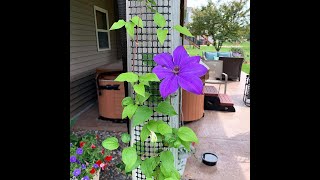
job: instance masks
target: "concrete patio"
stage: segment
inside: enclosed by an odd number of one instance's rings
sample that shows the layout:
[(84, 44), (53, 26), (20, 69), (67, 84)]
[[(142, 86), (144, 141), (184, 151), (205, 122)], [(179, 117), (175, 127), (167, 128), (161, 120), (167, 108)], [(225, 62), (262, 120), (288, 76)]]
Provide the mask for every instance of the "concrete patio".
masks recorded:
[[(245, 106), (242, 100), (243, 96), (246, 78), (246, 74), (242, 72), (241, 77), (241, 81), (229, 81), (228, 84), (227, 94), (231, 97), (235, 105), (236, 112), (205, 111), (205, 116), (199, 120), (186, 124), (185, 125), (193, 129), (196, 133), (199, 139), (199, 144), (195, 144), (196, 151), (196, 155), (188, 158), (184, 175), (184, 179), (191, 180), (250, 180), (250, 107)], [(206, 166), (201, 161), (201, 155), (206, 152), (210, 152), (216, 154), (218, 157), (218, 161), (216, 166)]]
[[(205, 116), (197, 121), (192, 122), (185, 124), (196, 132), (200, 142), (195, 145), (196, 149), (196, 155), (188, 158), (188, 159), (183, 179), (190, 180), (250, 180), (250, 107), (245, 106), (242, 100), (245, 86), (246, 74), (242, 72), (241, 77), (241, 81), (229, 81), (228, 84), (227, 94), (231, 97), (235, 105), (236, 112), (205, 111)], [(98, 114), (98, 109), (97, 104), (95, 104), (79, 117), (73, 129), (106, 130), (104, 131), (127, 132), (127, 127), (126, 123), (115, 123), (108, 121), (97, 120)], [(202, 164), (201, 159), (201, 155), (206, 152), (211, 152), (216, 154), (219, 159), (217, 165), (213, 167)], [(223, 91), (223, 85), (221, 85), (221, 94)]]

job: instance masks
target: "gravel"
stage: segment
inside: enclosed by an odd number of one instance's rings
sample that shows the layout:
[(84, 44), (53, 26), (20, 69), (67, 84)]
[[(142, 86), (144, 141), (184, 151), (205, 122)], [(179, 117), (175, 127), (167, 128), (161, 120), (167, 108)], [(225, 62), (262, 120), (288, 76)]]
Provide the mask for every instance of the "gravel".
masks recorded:
[(121, 153), (123, 148), (128, 146), (121, 141), (121, 136), (122, 132), (113, 132), (97, 130), (73, 130), (72, 133), (78, 136), (81, 136), (87, 133), (91, 133), (99, 136), (98, 140), (100, 145), (101, 145), (102, 141), (107, 138), (113, 136), (118, 138), (120, 146), (118, 149), (111, 151), (112, 159), (112, 160), (105, 170), (100, 172), (100, 180), (131, 180), (131, 174), (127, 175), (119, 170), (116, 166), (117, 164), (121, 162)]

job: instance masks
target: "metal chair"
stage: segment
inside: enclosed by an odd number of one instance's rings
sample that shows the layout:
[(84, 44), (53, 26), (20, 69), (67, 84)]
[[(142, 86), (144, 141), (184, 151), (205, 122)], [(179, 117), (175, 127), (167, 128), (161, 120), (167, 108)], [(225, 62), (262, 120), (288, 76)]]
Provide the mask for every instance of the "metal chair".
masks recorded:
[[(224, 84), (224, 94), (226, 94), (228, 78), (228, 76), (227, 74), (222, 72), (223, 68), (223, 61), (217, 60), (206, 60), (202, 61), (209, 67), (209, 76), (208, 80), (205, 81), (205, 83), (212, 84), (219, 84), (219, 93), (220, 91), (220, 85), (223, 84)], [(222, 76), (224, 76), (224, 80), (222, 80)]]

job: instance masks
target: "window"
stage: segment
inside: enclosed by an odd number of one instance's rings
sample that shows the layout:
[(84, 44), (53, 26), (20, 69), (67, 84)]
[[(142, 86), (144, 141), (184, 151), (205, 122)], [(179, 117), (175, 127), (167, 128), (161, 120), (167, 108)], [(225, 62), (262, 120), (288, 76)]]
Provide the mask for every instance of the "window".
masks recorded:
[(109, 22), (108, 18), (108, 14), (107, 10), (101, 8), (96, 6), (94, 6), (94, 11), (95, 21), (96, 31), (97, 43), (98, 51), (110, 50), (111, 48), (110, 41)]

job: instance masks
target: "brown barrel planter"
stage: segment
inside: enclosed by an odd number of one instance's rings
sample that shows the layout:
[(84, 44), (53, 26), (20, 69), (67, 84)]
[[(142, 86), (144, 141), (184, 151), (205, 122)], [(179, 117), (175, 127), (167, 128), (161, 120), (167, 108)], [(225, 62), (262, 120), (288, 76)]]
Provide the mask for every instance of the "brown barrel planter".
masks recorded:
[(117, 120), (121, 120), (122, 118), (122, 111), (123, 109), (121, 104), (122, 100), (125, 96), (125, 90), (124, 83), (122, 82), (115, 82), (114, 80), (118, 75), (120, 72), (116, 74), (110, 74), (106, 73), (104, 76), (104, 74), (100, 74), (97, 78), (98, 78), (98, 96), (99, 112), (100, 118), (106, 119)]
[(192, 93), (182, 90), (182, 112), (183, 112), (182, 116), (182, 120), (185, 121), (193, 121), (198, 120), (203, 117), (204, 113), (204, 95), (196, 95)]

